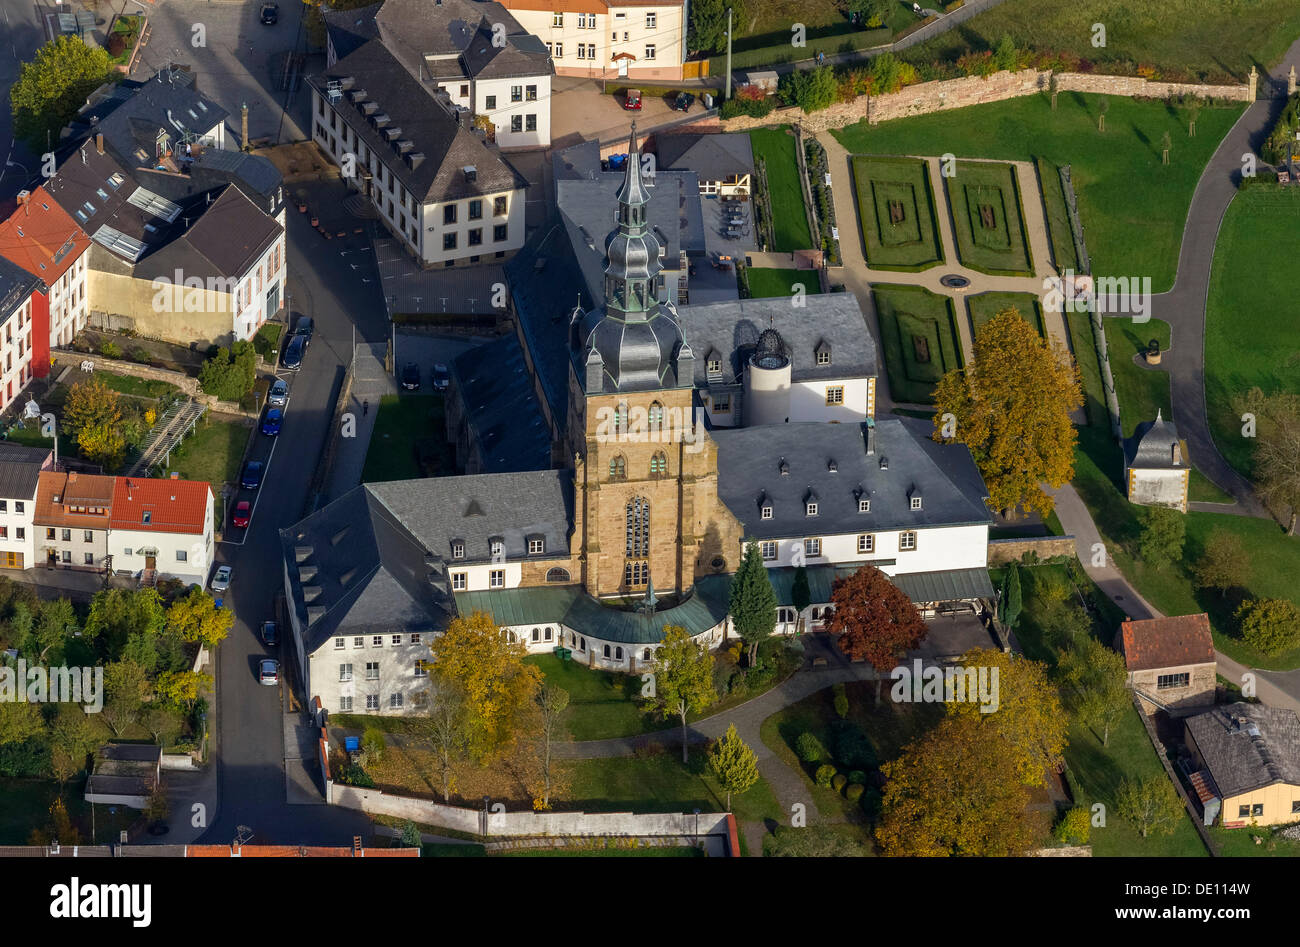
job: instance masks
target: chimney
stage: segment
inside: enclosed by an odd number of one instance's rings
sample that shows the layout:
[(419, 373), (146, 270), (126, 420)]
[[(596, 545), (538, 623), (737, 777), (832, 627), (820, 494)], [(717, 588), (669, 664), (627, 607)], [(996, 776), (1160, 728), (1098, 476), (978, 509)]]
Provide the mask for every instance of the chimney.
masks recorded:
[(875, 454), (875, 445), (876, 433), (874, 419), (867, 419), (866, 447), (866, 454), (870, 456)]
[(244, 150), (248, 150), (248, 107), (245, 102), (241, 107), (241, 145)]
[(95, 137), (96, 150), (99, 155), (104, 155), (104, 142), (102, 133), (97, 133)]

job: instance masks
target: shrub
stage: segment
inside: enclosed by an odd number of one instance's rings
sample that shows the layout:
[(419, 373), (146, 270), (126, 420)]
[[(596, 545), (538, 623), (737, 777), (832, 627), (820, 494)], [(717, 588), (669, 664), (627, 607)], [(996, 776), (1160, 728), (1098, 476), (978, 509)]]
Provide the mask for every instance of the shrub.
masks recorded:
[(365, 728), (361, 743), (363, 751), (371, 758), (375, 760), (381, 759), (386, 748), (386, 742), (383, 731), (376, 727)]
[(851, 802), (857, 802), (862, 796), (865, 790), (864, 786), (855, 782), (851, 782), (844, 788), (844, 794), (847, 800)]
[(809, 732), (804, 732), (796, 739), (796, 753), (802, 761), (809, 764), (818, 763), (828, 758), (827, 752), (816, 736)]
[(758, 118), (766, 117), (776, 105), (764, 94), (762, 98), (743, 97), (737, 96), (722, 103), (719, 114), (723, 119), (732, 118), (742, 115)]
[(833, 701), (835, 710), (838, 716), (842, 719), (846, 717), (849, 709), (849, 703), (844, 684), (839, 683), (834, 686), (833, 690), (834, 696)]
[(214, 395), (220, 400), (236, 402), (251, 390), (256, 376), (257, 355), (253, 343), (246, 341), (237, 341), (228, 349), (221, 347), (202, 366), (199, 376), (200, 385), (204, 392)]
[(110, 340), (102, 343), (100, 347), (100, 354), (106, 358), (115, 359), (120, 359), (122, 355), (122, 349), (114, 342)]
[(1249, 645), (1265, 655), (1276, 655), (1300, 645), (1300, 611), (1289, 599), (1251, 599), (1242, 603), (1236, 613), (1240, 637)]
[(865, 784), (867, 780), (866, 773), (861, 770), (852, 770), (847, 775), (850, 783), (856, 783)]
[(836, 773), (831, 780), (831, 786), (838, 792), (842, 792), (849, 781), (845, 775)]
[(728, 683), (728, 694), (735, 695), (742, 695), (748, 692), (749, 688), (745, 671), (741, 670), (737, 670), (732, 674)]
[(830, 788), (836, 775), (836, 770), (833, 765), (825, 764), (817, 768), (815, 775), (815, 781), (818, 786), (824, 788)]
[(1088, 808), (1079, 806), (1069, 809), (1053, 829), (1053, 836), (1057, 841), (1067, 845), (1082, 845), (1088, 842), (1090, 830), (1090, 818)]
[(861, 807), (867, 815), (873, 818), (878, 815), (881, 809), (881, 794), (879, 790), (873, 787), (867, 787), (861, 795), (859, 802)]
[(137, 346), (131, 349), (128, 354), (128, 358), (133, 362), (147, 365), (151, 365), (153, 361), (151, 354), (145, 348)]
[(833, 743), (834, 759), (845, 768), (864, 770), (872, 768), (879, 762), (874, 747), (864, 732), (857, 726), (846, 721), (837, 721), (833, 733)]

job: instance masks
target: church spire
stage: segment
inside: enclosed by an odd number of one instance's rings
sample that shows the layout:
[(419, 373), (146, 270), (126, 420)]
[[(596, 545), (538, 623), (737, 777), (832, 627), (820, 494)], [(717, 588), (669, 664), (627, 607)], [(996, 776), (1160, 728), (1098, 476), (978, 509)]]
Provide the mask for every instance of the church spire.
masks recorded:
[(658, 313), (658, 279), (662, 266), (659, 260), (661, 249), (658, 239), (647, 225), (647, 206), (649, 195), (642, 181), (641, 158), (637, 145), (636, 127), (634, 123), (631, 130), (623, 183), (618, 192), (617, 229), (610, 237), (606, 248), (605, 291), (607, 312), (621, 321), (648, 321)]
[(628, 222), (623, 212), (625, 207), (641, 207), (643, 212), (639, 215), (639, 225), (643, 230), (645, 222), (644, 205), (648, 202), (649, 197), (642, 180), (641, 159), (637, 141), (636, 125), (634, 121), (631, 126), (628, 157), (625, 167), (624, 182), (618, 193), (621, 226)]

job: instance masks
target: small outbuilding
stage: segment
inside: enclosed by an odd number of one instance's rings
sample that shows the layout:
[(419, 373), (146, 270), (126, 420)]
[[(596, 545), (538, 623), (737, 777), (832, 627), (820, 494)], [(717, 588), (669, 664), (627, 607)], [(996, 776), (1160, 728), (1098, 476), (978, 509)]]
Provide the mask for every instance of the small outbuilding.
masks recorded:
[(1193, 771), (1190, 778), (1200, 797), (1207, 824), (1212, 821), (1212, 811), (1218, 808), (1225, 829), (1250, 825), (1273, 825), (1300, 821), (1300, 718), (1290, 710), (1238, 701), (1189, 718), (1185, 721), (1185, 743), (1192, 760)]
[(137, 809), (145, 809), (149, 798), (160, 784), (162, 746), (118, 743), (104, 745), (97, 753), (92, 775), (88, 779), (84, 798), (87, 802), (122, 805)]
[(1216, 657), (1207, 614), (1195, 614), (1137, 621), (1125, 620), (1116, 636), (1116, 648), (1124, 655), (1130, 685), (1137, 695), (1143, 711), (1149, 715), (1161, 709), (1178, 717), (1214, 704), (1216, 684)]
[(1137, 504), (1170, 507), (1186, 513), (1191, 468), (1185, 440), (1180, 440), (1175, 424), (1164, 421), (1159, 410), (1156, 420), (1138, 425), (1133, 436), (1124, 442), (1124, 476), (1129, 501)]

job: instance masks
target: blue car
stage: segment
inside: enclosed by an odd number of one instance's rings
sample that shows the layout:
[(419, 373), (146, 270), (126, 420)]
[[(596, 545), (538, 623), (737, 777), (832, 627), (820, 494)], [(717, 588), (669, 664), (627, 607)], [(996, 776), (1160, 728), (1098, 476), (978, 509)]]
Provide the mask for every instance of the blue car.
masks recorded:
[(258, 461), (250, 461), (245, 464), (241, 480), (241, 487), (245, 489), (255, 490), (259, 488), (262, 479), (264, 464)]
[(283, 411), (279, 408), (270, 408), (267, 412), (261, 427), (261, 431), (264, 435), (275, 436), (280, 433), (283, 417)]

